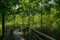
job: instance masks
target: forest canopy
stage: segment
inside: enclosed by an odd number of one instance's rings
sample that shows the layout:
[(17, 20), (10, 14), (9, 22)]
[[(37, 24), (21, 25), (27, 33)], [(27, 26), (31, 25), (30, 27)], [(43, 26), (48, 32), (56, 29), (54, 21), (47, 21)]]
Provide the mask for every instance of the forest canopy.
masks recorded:
[[(51, 34), (53, 34), (57, 32), (57, 34), (59, 35), (60, 32), (60, 1), (59, 0), (0, 0), (0, 25), (2, 25), (2, 14), (4, 14), (4, 17), (5, 17), (5, 25), (22, 24), (23, 21), (23, 24), (29, 24), (29, 17), (30, 17), (30, 27), (34, 28), (34, 29), (36, 29), (40, 31), (41, 28), (42, 32), (45, 32), (45, 30), (48, 31), (49, 34), (50, 36), (50, 31), (54, 31)], [(42, 15), (42, 27), (41, 27), (41, 15)], [(0, 30), (2, 30), (2, 28), (1, 28), (2, 26), (0, 26)], [(54, 34), (53, 37), (55, 37), (56, 38)], [(32, 25), (34, 25), (33, 27)], [(55, 31), (57, 31), (55, 32)], [(1, 31), (0, 31), (1, 32)], [(0, 33), (1, 34), (1, 33)], [(52, 35), (51, 35), (52, 36)]]

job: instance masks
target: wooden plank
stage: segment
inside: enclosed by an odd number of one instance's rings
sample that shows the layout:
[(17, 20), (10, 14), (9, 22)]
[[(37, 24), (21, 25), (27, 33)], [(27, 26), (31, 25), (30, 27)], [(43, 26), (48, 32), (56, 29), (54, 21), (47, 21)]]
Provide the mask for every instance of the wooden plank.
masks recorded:
[(34, 29), (30, 28), (31, 30), (39, 34), (40, 35), (41, 35), (51, 40), (57, 40), (45, 34)]
[(20, 29), (15, 29), (17, 30), (14, 30), (13, 34), (14, 32), (14, 40), (25, 40), (23, 36), (23, 34), (20, 30), (19, 32)]
[(43, 40), (43, 39), (34, 34), (32, 35), (34, 36), (39, 40)]
[(4, 35), (3, 39), (1, 40), (7, 40), (11, 32), (10, 28)]

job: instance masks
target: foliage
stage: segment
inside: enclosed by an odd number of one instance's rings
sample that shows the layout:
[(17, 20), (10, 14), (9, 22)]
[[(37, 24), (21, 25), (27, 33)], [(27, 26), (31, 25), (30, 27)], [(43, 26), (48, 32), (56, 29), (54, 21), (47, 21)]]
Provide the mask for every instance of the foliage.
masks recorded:
[[(0, 24), (3, 21), (1, 19), (2, 19), (2, 14), (5, 14), (5, 23), (6, 25), (13, 25), (13, 24), (23, 24), (24, 23), (24, 24), (28, 24), (29, 23), (29, 17), (30, 17), (30, 27), (34, 28), (35, 29), (39, 30), (39, 31), (42, 30), (42, 31), (47, 33), (48, 32), (49, 35), (52, 30), (54, 32), (55, 29), (57, 32), (60, 33), (59, 31), (60, 31), (60, 27), (59, 26), (60, 26), (60, 6), (59, 5), (60, 5), (60, 1), (59, 0), (51, 0), (51, 2), (50, 2), (50, 0), (2, 0), (0, 1)], [(41, 14), (42, 14), (42, 24), (43, 26), (41, 27)], [(53, 33), (51, 33), (52, 35)], [(24, 22), (22, 23), (22, 22)], [(51, 2), (52, 2), (52, 3)], [(57, 35), (56, 36), (57, 36)], [(54, 36), (53, 37), (54, 37)]]

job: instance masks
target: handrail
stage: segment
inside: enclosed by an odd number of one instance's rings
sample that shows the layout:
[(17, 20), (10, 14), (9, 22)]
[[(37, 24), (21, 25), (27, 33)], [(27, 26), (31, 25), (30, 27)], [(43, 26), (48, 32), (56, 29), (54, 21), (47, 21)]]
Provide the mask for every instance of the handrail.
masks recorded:
[(33, 40), (38, 40), (35, 38), (36, 37), (32, 35), (32, 37), (35, 39)]
[(42, 36), (43, 36), (48, 39), (53, 40), (57, 40), (45, 34), (34, 29), (30, 28), (33, 32), (34, 30), (33, 34), (35, 32)]
[(11, 30), (10, 28), (4, 36), (2, 40), (7, 40), (10, 35), (11, 31)]
[(39, 37), (34, 34), (33, 35), (40, 40), (44, 40), (43, 39)]

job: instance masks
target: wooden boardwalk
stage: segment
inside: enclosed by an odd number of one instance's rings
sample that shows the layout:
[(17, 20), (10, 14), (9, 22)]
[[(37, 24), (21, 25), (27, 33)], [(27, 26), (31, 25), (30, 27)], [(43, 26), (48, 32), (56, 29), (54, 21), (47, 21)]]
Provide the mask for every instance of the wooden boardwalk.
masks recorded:
[(19, 30), (21, 29), (17, 29), (13, 31), (14, 36), (14, 40), (25, 40), (23, 36), (23, 33)]
[(24, 34), (21, 30), (20, 28), (16, 28), (18, 29), (14, 29), (13, 31), (8, 30), (5, 36), (2, 40), (57, 40), (47, 35), (36, 30), (30, 29), (31, 30), (31, 34), (25, 35)]

